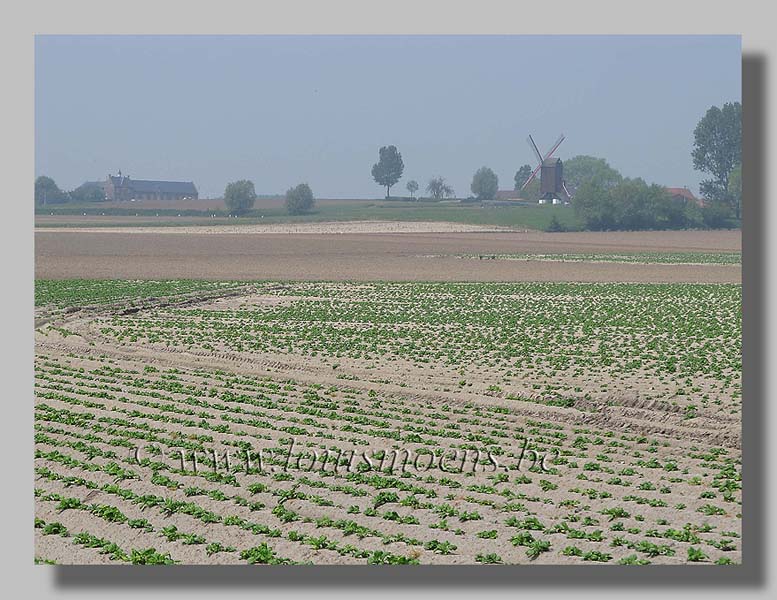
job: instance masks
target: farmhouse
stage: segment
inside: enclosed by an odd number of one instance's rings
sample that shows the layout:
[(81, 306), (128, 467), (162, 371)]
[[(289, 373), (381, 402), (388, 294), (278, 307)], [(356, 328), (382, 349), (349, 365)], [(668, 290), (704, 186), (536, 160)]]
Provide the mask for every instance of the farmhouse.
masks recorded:
[(142, 200), (169, 200), (198, 199), (198, 191), (192, 182), (143, 180), (133, 179), (119, 172), (118, 176), (109, 175), (103, 184), (106, 200), (117, 201)]
[(692, 202), (700, 206), (704, 205), (703, 199), (698, 198), (686, 187), (666, 187), (666, 190), (674, 200), (681, 201), (687, 201)]

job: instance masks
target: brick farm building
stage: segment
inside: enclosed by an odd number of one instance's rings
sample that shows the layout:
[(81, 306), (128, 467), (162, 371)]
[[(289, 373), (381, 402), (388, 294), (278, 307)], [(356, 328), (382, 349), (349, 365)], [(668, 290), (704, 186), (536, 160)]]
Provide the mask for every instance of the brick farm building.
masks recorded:
[(106, 199), (110, 201), (153, 200), (173, 200), (198, 199), (198, 192), (193, 182), (142, 180), (130, 178), (119, 171), (118, 176), (109, 175), (106, 180), (102, 183)]

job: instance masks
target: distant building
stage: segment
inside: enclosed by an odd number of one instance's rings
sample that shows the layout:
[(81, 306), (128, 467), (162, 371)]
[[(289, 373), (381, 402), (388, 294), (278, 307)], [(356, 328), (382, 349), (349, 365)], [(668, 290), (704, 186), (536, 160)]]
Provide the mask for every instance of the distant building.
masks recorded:
[(687, 201), (692, 202), (700, 206), (704, 205), (703, 199), (698, 198), (686, 187), (665, 187), (666, 190), (673, 199), (680, 201)]
[(109, 175), (103, 185), (106, 199), (110, 201), (153, 200), (169, 200), (198, 199), (198, 191), (192, 182), (162, 181), (132, 179), (119, 171), (118, 176)]

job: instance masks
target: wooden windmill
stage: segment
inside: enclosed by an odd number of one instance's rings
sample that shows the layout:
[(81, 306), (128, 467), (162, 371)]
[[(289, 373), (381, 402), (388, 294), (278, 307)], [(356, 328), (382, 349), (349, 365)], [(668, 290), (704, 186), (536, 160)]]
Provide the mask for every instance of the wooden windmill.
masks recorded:
[(526, 140), (540, 162), (522, 186), (521, 191), (533, 181), (539, 171), (540, 175), (540, 201), (568, 201), (571, 197), (567, 190), (563, 177), (563, 164), (561, 160), (552, 156), (566, 137), (562, 133), (555, 143), (545, 155), (541, 155), (531, 135)]

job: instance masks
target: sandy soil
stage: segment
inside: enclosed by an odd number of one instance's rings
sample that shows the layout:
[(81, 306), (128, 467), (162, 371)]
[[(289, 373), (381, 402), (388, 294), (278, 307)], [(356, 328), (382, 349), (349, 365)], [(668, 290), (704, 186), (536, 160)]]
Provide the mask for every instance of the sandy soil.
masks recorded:
[(253, 279), (398, 280), (463, 281), (633, 281), (656, 282), (741, 282), (741, 267), (720, 265), (661, 265), (460, 260), (454, 256), (462, 254), (533, 253), (590, 253), (654, 251), (678, 252), (735, 251), (741, 248), (740, 231), (642, 232), (587, 232), (575, 233), (507, 232), (389, 233), (380, 233), (375, 223), (373, 232), (332, 234), (306, 233), (223, 233), (201, 231), (202, 227), (169, 229), (105, 231), (36, 230), (36, 278), (138, 278)]
[[(220, 234), (241, 234), (245, 235), (266, 234), (341, 234), (354, 233), (358, 234), (373, 233), (448, 233), (510, 231), (509, 228), (448, 222), (370, 221), (342, 221), (342, 222), (255, 224), (199, 226), (189, 227), (185, 226), (169, 227), (98, 227), (94, 228), (84, 227), (63, 228), (62, 231), (76, 233), (163, 234), (207, 235)], [(35, 232), (48, 231), (48, 228), (38, 228)]]
[[(407, 427), (409, 425), (430, 424), (423, 436), (449, 445), (450, 439), (434, 432), (449, 419), (462, 436), (494, 436), (496, 431), (508, 434), (498, 442), (510, 452), (516, 449), (517, 440), (541, 421), (564, 436), (566, 448), (582, 434), (620, 440), (609, 464), (615, 476), (624, 467), (637, 466), (637, 457), (678, 464), (674, 472), (639, 467), (637, 477), (625, 487), (583, 467), (589, 461), (603, 461), (604, 444), (589, 443), (575, 451), (575, 463), (560, 466), (558, 475), (548, 476), (558, 488), (540, 489), (540, 476), (530, 473), (531, 484), (500, 483), (498, 491), (512, 490), (526, 494), (510, 509), (520, 518), (535, 515), (546, 526), (574, 516), (596, 518), (587, 526), (576, 519), (568, 524), (590, 535), (604, 529), (606, 541), (574, 539), (562, 532), (531, 533), (552, 542), (552, 550), (534, 560), (538, 564), (581, 563), (560, 553), (567, 546), (613, 555), (613, 562), (636, 552), (629, 545), (649, 541), (672, 549), (672, 554), (651, 557), (652, 563), (683, 564), (690, 545), (704, 549), (708, 563), (722, 557), (741, 562), (741, 539), (733, 538), (734, 550), (722, 551), (706, 543), (721, 540), (721, 531), (740, 532), (739, 505), (709, 500), (699, 494), (709, 488), (713, 468), (704, 468), (704, 453), (722, 447), (729, 456), (739, 456), (738, 418), (727, 413), (729, 397), (720, 410), (701, 410), (691, 426), (679, 409), (642, 398), (627, 386), (576, 410), (488, 395), (486, 386), (497, 374), (486, 369), (465, 374), (431, 364), (415, 373), (396, 360), (376, 369), (358, 360), (338, 359), (339, 368), (303, 357), (214, 351), (205, 354), (161, 343), (118, 343), (100, 330), (111, 311), (64, 315), (56, 325), (71, 333), (63, 335), (54, 328), (36, 331), (36, 357), (42, 367), (50, 360), (74, 370), (36, 373), (38, 403), (57, 411), (91, 412), (90, 423), (100, 424), (103, 418), (130, 418), (125, 430), (162, 433), (162, 440), (205, 433), (212, 439), (211, 447), (248, 440), (259, 447), (272, 448), (289, 435), (283, 428), (301, 426), (300, 416), (315, 417), (303, 426), (314, 432), (304, 438), (328, 446), (350, 448), (355, 438), (389, 449), (396, 442), (367, 435)], [(270, 537), (221, 522), (206, 524), (187, 514), (164, 515), (158, 508), (148, 509), (103, 490), (37, 477), (35, 486), (49, 493), (117, 507), (128, 519), (148, 519), (155, 532), (106, 521), (85, 510), (57, 510), (57, 500), (36, 499), (36, 516), (46, 522), (60, 522), (73, 534), (84, 531), (116, 543), (123, 549), (152, 547), (186, 564), (245, 563), (236, 551), (207, 555), (204, 545), (170, 541), (159, 532), (174, 524), (180, 532), (202, 534), (207, 542), (243, 549), (267, 542), (279, 555), (320, 565), (363, 562), (327, 549), (316, 550), (308, 543), (287, 538), (291, 529), (311, 538), (324, 535), (341, 546), (415, 556), (424, 563), (472, 564), (476, 556), (497, 552), (506, 563), (529, 563), (524, 547), (509, 542), (519, 529), (507, 525), (506, 499), (486, 488), (497, 484), (486, 473), (450, 475), (460, 486), (413, 480), (431, 493), (417, 497), (431, 506), (446, 504), (460, 512), (477, 511), (482, 516), (469, 522), (450, 517), (450, 530), (433, 528), (441, 516), (430, 508), (412, 508), (395, 503), (379, 508), (418, 518), (418, 524), (404, 524), (365, 514), (378, 490), (353, 483), (368, 492), (364, 497), (321, 487), (342, 481), (317, 472), (307, 474), (307, 483), (276, 480), (272, 475), (239, 475), (240, 489), (191, 474), (164, 472), (180, 483), (180, 488), (166, 488), (152, 481), (152, 468), (132, 465), (140, 477), (118, 483), (138, 495), (163, 495), (204, 509), (281, 528), (282, 537)], [(273, 408), (217, 402), (223, 393), (241, 393), (240, 385), (226, 384), (211, 375), (220, 372), (250, 376), (254, 382), (266, 377), (282, 383), (293, 379), (298, 390), (290, 394), (266, 393), (283, 401)], [(35, 532), (36, 555), (66, 564), (115, 563), (97, 550), (72, 545), (72, 539)], [(427, 541), (433, 539), (458, 545), (458, 551), (445, 556), (418, 545), (387, 543), (373, 535), (362, 538), (316, 522), (320, 517), (346, 518), (387, 535), (402, 535)], [(85, 461), (84, 447), (68, 446), (88, 429), (62, 420), (42, 421), (56, 429), (45, 433), (53, 442), (40, 441), (35, 448), (48, 453), (56, 450)], [(116, 479), (104, 471), (88, 471), (47, 458), (36, 458), (36, 465), (63, 475), (111, 485)], [(257, 307), (278, 300), (249, 292), (224, 299), (204, 298), (200, 308), (216, 310)], [(300, 514), (301, 520), (284, 524), (269, 513), (279, 503), (278, 492), (297, 490), (312, 497), (325, 496), (332, 507), (293, 497), (284, 506)], [(348, 400), (348, 411), (311, 411), (301, 385), (316, 385), (326, 398)], [(647, 530), (715, 527), (709, 532), (699, 532), (701, 543), (650, 536)], [(244, 495), (265, 506), (260, 511), (228, 500), (187, 495), (184, 488)], [(196, 408), (196, 419), (185, 425), (166, 420), (190, 409), (191, 389), (210, 389), (199, 400), (219, 403)], [(617, 536), (601, 510), (626, 505), (632, 515), (623, 519), (629, 529), (617, 534), (620, 546), (608, 543)], [(467, 390), (441, 390), (461, 377), (472, 377), (483, 384)], [(109, 444), (111, 435), (88, 440), (92, 449), (124, 452), (126, 449)], [(369, 416), (371, 423), (350, 422), (356, 429), (343, 429), (342, 414)], [(707, 504), (725, 505), (726, 514), (707, 516), (700, 511)], [(149, 389), (159, 384), (164, 402), (149, 404)], [(581, 496), (581, 489), (609, 490), (615, 497)], [(163, 369), (177, 368), (175, 378), (182, 387), (170, 388)], [(653, 507), (624, 500), (634, 496), (667, 503)], [(250, 493), (245, 487), (260, 480), (273, 492)], [(562, 511), (560, 503), (579, 498), (584, 506)], [(641, 434), (658, 441), (646, 455), (646, 443), (634, 441)], [(90, 375), (109, 364), (120, 375)], [(112, 459), (97, 455), (88, 462), (105, 466)], [(140, 373), (146, 382), (141, 388), (128, 385)], [(495, 540), (477, 537), (477, 532), (496, 531)], [(690, 474), (705, 480), (707, 488), (690, 482)], [(672, 483), (670, 496), (657, 489)], [(360, 506), (356, 514), (344, 512), (348, 506)], [(101, 377), (109, 377), (109, 387), (102, 387)], [(259, 415), (261, 423), (243, 420)], [(637, 483), (655, 486), (644, 491)], [(160, 370), (144, 372), (146, 365)]]

